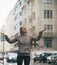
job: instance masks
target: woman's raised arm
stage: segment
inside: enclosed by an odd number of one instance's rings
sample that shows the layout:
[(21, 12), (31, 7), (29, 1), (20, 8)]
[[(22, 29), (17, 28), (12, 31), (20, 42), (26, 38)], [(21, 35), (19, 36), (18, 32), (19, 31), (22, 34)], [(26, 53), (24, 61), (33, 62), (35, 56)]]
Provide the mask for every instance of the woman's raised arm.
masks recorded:
[(11, 44), (11, 43), (15, 43), (17, 40), (17, 38), (15, 38), (11, 40), (9, 38), (6, 34), (0, 32), (2, 36), (3, 35), (4, 36), (7, 41), (7, 42)]

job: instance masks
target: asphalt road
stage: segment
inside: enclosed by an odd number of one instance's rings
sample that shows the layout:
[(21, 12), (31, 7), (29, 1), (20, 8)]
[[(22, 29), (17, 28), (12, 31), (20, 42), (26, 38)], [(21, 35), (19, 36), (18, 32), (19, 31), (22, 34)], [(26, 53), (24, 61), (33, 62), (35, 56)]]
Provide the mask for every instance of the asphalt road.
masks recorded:
[[(35, 62), (34, 64), (33, 60), (31, 60), (30, 65), (57, 65), (57, 63), (50, 63), (52, 64), (43, 63)], [(4, 64), (3, 63), (3, 61), (0, 61), (0, 65), (10, 65), (17, 65), (17, 63), (7, 63), (5, 58), (4, 63)], [(25, 63), (21, 64), (24, 65), (24, 64)]]

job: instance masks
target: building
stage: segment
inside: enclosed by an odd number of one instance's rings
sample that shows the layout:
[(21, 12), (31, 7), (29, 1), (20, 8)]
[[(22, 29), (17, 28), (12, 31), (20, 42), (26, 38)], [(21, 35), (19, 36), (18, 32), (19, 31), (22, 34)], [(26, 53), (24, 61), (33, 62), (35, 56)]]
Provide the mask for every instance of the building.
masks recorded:
[(40, 30), (44, 30), (42, 29), (46, 28), (46, 31), (44, 32), (42, 37), (40, 41), (40, 46), (44, 48), (45, 49), (55, 49), (53, 50), (57, 49), (57, 29), (56, 31), (57, 25), (57, 21), (56, 23), (57, 19), (57, 11), (56, 13), (57, 9), (56, 6), (57, 8), (57, 0), (26, 0), (22, 5), (21, 9), (22, 7), (22, 25), (26, 25), (28, 30), (28, 34), (31, 34), (37, 36)]
[[(14, 35), (19, 35), (20, 33), (20, 31), (19, 30), (22, 24), (22, 17), (20, 16), (21, 14), (20, 1), (18, 0), (15, 5), (14, 7), (10, 12), (5, 22), (6, 23), (5, 26), (5, 33), (6, 31), (5, 35), (6, 33), (9, 37), (10, 38), (12, 39), (16, 36)], [(13, 51), (14, 47), (14, 44), (10, 44), (6, 42), (6, 46), (8, 46), (7, 48), (10, 49), (7, 51)], [(8, 44), (9, 45), (7, 45), (7, 44)]]
[(6, 52), (10, 50), (9, 48), (10, 46), (6, 41), (3, 35), (0, 34), (0, 52)]
[[(25, 25), (26, 26), (28, 30), (28, 34), (31, 35), (32, 35), (35, 36), (33, 35), (37, 36), (39, 32), (40, 31), (44, 29), (45, 27), (46, 29), (46, 31), (44, 32), (42, 37), (38, 44), (39, 44), (40, 48), (47, 50), (57, 50), (57, 29), (56, 31), (57, 25), (57, 0), (18, 0), (16, 4), (9, 14), (7, 19), (6, 22), (6, 31), (8, 36), (9, 34), (9, 37), (14, 38), (14, 37), (17, 33), (18, 36), (19, 32), (19, 29), (20, 27)], [(13, 45), (12, 49), (14, 47)]]
[(13, 34), (13, 36), (17, 34), (18, 32), (19, 34), (19, 28), (21, 27), (22, 23), (22, 21), (20, 16), (21, 12), (20, 14), (21, 9), (20, 8), (20, 4), (19, 0), (18, 0), (14, 7), (9, 14), (6, 20), (6, 31), (8, 35), (12, 36)]
[[(5, 23), (6, 23), (5, 27), (6, 29), (6, 33), (9, 37), (10, 38), (15, 38), (13, 37), (20, 34), (20, 28), (22, 25), (23, 20), (22, 13), (22, 8), (26, 0), (18, 0), (14, 7), (9, 14), (7, 18)], [(12, 47), (15, 51), (14, 45), (14, 43), (11, 48), (11, 44), (10, 47), (11, 49)], [(16, 48), (17, 48), (17, 47), (16, 46)]]

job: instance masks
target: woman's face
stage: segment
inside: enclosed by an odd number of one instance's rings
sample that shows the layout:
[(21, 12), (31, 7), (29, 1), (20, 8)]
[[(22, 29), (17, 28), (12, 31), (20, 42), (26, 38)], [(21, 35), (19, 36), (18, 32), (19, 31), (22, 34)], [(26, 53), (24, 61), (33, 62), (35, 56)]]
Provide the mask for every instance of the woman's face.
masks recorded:
[(22, 27), (22, 31), (23, 33), (27, 33), (27, 28), (26, 27)]

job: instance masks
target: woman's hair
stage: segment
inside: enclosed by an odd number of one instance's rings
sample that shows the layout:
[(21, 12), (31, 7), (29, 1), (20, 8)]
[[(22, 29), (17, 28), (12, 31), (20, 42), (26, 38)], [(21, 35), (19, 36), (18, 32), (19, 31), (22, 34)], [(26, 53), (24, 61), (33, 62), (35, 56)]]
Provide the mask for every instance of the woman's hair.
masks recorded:
[[(23, 26), (21, 27), (20, 28), (20, 34), (21, 34), (25, 33), (22, 31), (22, 28), (26, 27), (25, 28), (27, 27)], [(24, 32), (27, 33), (27, 32), (28, 31)]]
[(22, 28), (24, 27), (20, 27), (20, 34), (22, 34)]

